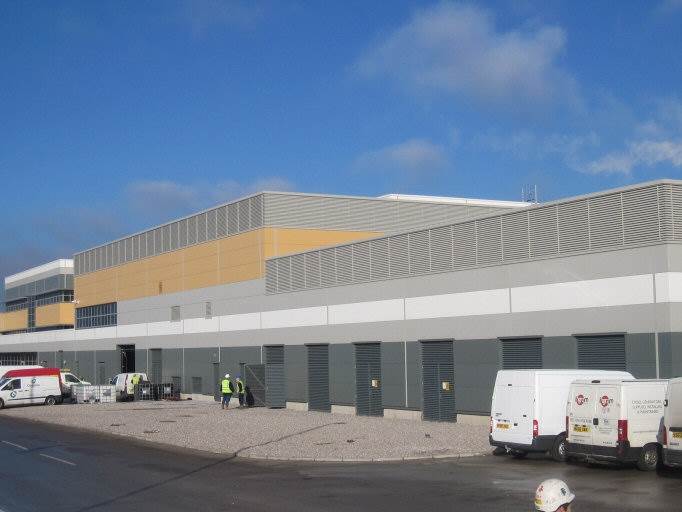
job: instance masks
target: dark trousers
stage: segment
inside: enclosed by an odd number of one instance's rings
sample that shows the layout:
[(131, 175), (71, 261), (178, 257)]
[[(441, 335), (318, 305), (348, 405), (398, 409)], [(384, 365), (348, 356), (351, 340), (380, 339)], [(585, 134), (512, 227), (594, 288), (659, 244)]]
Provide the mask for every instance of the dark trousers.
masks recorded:
[(239, 393), (238, 396), (239, 400), (239, 404), (240, 406), (244, 406), (245, 401), (245, 397), (244, 393)]
[(232, 395), (231, 393), (223, 393), (222, 396), (222, 406), (227, 407), (229, 406), (229, 403), (231, 399)]

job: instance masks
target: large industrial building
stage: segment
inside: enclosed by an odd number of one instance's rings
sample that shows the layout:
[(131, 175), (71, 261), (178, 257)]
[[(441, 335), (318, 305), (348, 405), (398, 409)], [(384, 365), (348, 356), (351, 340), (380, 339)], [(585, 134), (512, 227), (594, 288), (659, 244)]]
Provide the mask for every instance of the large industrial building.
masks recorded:
[(434, 197), (392, 195), (375, 198), (263, 192), (75, 254), (73, 258), (31, 269), (5, 279), (7, 312), (0, 314), (0, 364), (17, 361), (67, 366), (92, 382), (103, 382), (122, 370), (146, 371), (154, 381), (180, 382), (184, 393), (213, 395), (220, 375), (263, 367), (267, 405), (448, 421), (486, 421), (495, 374), (500, 368), (592, 368), (628, 370), (638, 377), (671, 377), (682, 372), (682, 181), (663, 180), (540, 204)]

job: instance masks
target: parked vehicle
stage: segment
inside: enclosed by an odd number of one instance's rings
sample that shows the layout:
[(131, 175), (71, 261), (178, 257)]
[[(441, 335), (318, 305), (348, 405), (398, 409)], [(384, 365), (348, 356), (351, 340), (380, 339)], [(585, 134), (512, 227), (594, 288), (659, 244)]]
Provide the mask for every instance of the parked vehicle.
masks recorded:
[(598, 461), (623, 462), (635, 462), (639, 470), (655, 470), (661, 461), (663, 430), (664, 403), (668, 381), (651, 379), (643, 380), (626, 379), (628, 380), (583, 380), (574, 382), (569, 392), (566, 421), (568, 436), (566, 447), (566, 456)]
[(565, 459), (564, 447), (566, 436), (566, 411), (565, 406), (570, 386), (573, 381), (579, 379), (612, 378), (633, 378), (630, 373), (618, 371), (583, 370), (502, 370), (498, 371), (492, 398), (489, 441), (492, 446), (503, 448), (520, 458), (531, 452), (548, 452), (557, 462)]
[(110, 384), (115, 386), (117, 399), (123, 401), (131, 399), (134, 394), (134, 387), (132, 381), (133, 376), (139, 375), (142, 381), (148, 381), (147, 374), (142, 372), (134, 372), (130, 373), (122, 373), (115, 376), (110, 380)]
[(8, 371), (0, 381), (0, 409), (6, 406), (37, 404), (53, 405), (62, 401), (62, 388), (59, 368), (36, 368), (12, 370)]
[(80, 379), (74, 374), (67, 370), (61, 369), (61, 379), (65, 397), (68, 397), (72, 395), (72, 386), (77, 385), (91, 385), (91, 383)]
[(9, 371), (17, 369), (30, 369), (43, 368), (42, 366), (36, 365), (9, 365), (5, 366), (0, 366), (0, 378), (1, 378)]
[(663, 459), (665, 464), (669, 466), (682, 466), (682, 378), (675, 378), (669, 380), (664, 406), (663, 449)]

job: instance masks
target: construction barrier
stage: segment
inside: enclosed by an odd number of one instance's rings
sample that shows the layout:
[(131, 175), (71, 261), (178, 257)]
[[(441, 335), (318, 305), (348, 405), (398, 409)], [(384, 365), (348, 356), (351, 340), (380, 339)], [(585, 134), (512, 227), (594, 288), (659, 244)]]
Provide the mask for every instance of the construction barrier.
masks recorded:
[(71, 399), (76, 403), (114, 403), (116, 400), (116, 395), (115, 386), (111, 385), (73, 385), (71, 388)]

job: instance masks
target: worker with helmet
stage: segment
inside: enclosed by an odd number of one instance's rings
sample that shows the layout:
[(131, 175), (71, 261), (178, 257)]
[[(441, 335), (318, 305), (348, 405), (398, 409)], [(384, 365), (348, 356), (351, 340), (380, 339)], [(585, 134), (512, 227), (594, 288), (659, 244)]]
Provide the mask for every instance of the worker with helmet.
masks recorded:
[(536, 510), (543, 512), (569, 512), (575, 496), (570, 490), (566, 483), (558, 479), (553, 478), (543, 481), (537, 488), (534, 501)]
[(240, 375), (237, 375), (236, 380), (237, 384), (237, 388), (239, 403), (239, 408), (244, 407), (245, 403), (245, 387), (244, 383), (241, 379)]
[(230, 379), (230, 375), (228, 372), (221, 381), (220, 385), (221, 387), (222, 398), (221, 407), (223, 409), (227, 409), (233, 393), (234, 387)]

